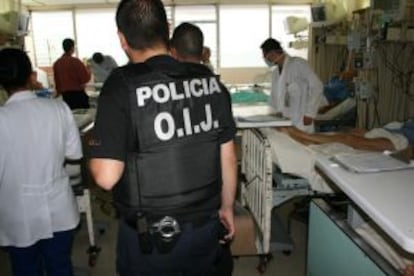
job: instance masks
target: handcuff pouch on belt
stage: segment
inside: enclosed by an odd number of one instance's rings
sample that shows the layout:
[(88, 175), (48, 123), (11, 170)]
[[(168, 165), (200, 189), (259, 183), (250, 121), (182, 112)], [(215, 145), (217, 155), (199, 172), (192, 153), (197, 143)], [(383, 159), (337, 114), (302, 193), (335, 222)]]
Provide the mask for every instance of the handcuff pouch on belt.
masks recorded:
[(160, 220), (153, 222), (149, 222), (147, 217), (142, 212), (137, 212), (136, 223), (136, 229), (137, 229), (141, 252), (144, 254), (151, 254), (154, 246), (155, 246), (160, 254), (166, 254), (170, 252), (174, 247), (179, 238), (181, 231), (180, 225), (176, 219), (170, 216), (163, 216)]
[(174, 247), (180, 236), (181, 232), (180, 226), (176, 219), (169, 216), (165, 216), (157, 222), (152, 223), (150, 226), (150, 232), (152, 235), (154, 243), (159, 253), (164, 254), (169, 253)]

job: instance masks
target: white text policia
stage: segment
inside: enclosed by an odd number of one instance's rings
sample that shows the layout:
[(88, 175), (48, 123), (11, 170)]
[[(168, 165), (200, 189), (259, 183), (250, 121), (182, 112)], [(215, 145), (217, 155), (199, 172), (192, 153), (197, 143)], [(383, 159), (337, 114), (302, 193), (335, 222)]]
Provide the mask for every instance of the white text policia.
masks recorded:
[[(187, 80), (180, 82), (173, 82), (156, 84), (154, 87), (146, 86), (137, 88), (136, 92), (137, 96), (137, 104), (139, 108), (145, 106), (146, 101), (152, 98), (156, 103), (161, 104), (165, 103), (171, 100), (173, 101), (182, 100), (186, 98), (207, 96), (216, 93), (221, 93), (221, 89), (217, 80), (214, 76), (210, 78), (196, 79)], [(216, 129), (220, 126), (218, 120), (214, 120), (211, 105), (207, 102), (204, 107), (205, 120), (197, 123), (192, 122), (190, 108), (186, 107), (182, 109), (182, 118), (183, 126), (176, 126), (176, 122), (173, 116), (168, 112), (161, 112), (156, 115), (154, 119), (154, 130), (156, 135), (160, 140), (165, 141), (172, 139), (175, 135), (179, 138), (192, 135), (203, 132), (209, 132), (212, 128)]]
[[(154, 101), (161, 104), (166, 102), (170, 100), (181, 100), (185, 98), (196, 97), (200, 97), (204, 95), (210, 95), (214, 93), (220, 93), (221, 91), (220, 87), (216, 78), (212, 77), (210, 78), (196, 79), (186, 80), (180, 83), (173, 82), (156, 84), (156, 85), (152, 87), (148, 86), (140, 87), (136, 89), (137, 99), (137, 103), (139, 107), (145, 106), (145, 101), (152, 97)], [(180, 84), (184, 87), (179, 87), (177, 88), (177, 84)], [(178, 91), (183, 91), (181, 93)]]

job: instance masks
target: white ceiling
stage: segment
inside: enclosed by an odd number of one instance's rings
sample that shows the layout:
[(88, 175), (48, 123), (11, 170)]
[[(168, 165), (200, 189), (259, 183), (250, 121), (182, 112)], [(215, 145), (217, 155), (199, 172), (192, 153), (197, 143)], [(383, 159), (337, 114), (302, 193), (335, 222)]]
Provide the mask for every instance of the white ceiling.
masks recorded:
[[(99, 7), (115, 6), (120, 0), (21, 0), (23, 6), (29, 9), (47, 9), (49, 10), (66, 8)], [(162, 0), (166, 5), (177, 4), (175, 5), (192, 4), (213, 4), (217, 3), (226, 4), (248, 4), (271, 3), (296, 4), (311, 3), (313, 0)]]

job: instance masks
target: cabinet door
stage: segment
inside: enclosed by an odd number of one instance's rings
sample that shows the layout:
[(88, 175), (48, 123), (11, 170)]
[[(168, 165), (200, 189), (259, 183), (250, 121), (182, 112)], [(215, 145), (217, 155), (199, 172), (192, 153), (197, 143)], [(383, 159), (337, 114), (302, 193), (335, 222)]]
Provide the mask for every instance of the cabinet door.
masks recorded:
[(328, 276), (332, 275), (339, 276), (378, 276), (387, 275), (376, 264), (341, 228), (314, 202), (311, 202), (308, 235), (307, 270), (307, 276)]

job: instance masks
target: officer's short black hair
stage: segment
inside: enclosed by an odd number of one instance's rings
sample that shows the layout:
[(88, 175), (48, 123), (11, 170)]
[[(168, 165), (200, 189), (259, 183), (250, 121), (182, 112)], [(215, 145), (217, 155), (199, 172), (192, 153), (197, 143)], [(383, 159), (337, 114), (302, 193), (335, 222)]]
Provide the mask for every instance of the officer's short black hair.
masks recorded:
[(69, 38), (67, 38), (63, 40), (62, 45), (63, 49), (65, 53), (69, 52), (74, 46), (75, 44), (74, 40)]
[(196, 58), (201, 59), (202, 54), (203, 50), (204, 39), (203, 34), (201, 30), (198, 26), (185, 22), (175, 28), (170, 42), (170, 46), (176, 49), (179, 56), (184, 57), (192, 57)]
[(273, 38), (268, 38), (260, 46), (264, 54), (266, 54), (271, 51), (274, 50), (274, 51), (283, 52), (283, 48), (281, 47), (280, 42)]
[(32, 73), (32, 66), (29, 58), (25, 52), (19, 49), (11, 48), (7, 48), (0, 50), (0, 84), (9, 94), (15, 90), (26, 86)]
[(117, 26), (120, 32), (124, 35), (127, 42), (130, 47), (137, 50), (147, 49), (155, 45), (160, 44), (167, 46), (169, 37), (168, 23), (164, 6), (161, 0), (122, 0), (117, 7), (116, 18)]
[(97, 52), (93, 54), (92, 59), (95, 63), (99, 64), (103, 62), (104, 58), (105, 57), (101, 54), (103, 53)]

